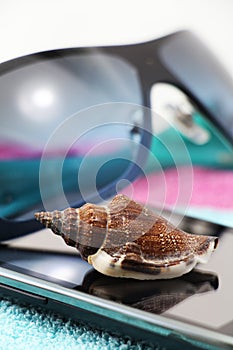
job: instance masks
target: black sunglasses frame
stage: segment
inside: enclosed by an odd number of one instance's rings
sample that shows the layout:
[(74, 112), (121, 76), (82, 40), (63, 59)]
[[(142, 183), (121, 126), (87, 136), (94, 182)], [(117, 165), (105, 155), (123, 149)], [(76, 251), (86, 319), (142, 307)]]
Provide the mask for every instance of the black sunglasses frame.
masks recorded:
[[(193, 89), (172, 70), (167, 64), (162, 53), (163, 47), (172, 42), (177, 41), (181, 46), (177, 50), (184, 48), (183, 59), (190, 67), (195, 77), (200, 77), (199, 85), (208, 78), (209, 74), (217, 75), (217, 80), (231, 92), (233, 98), (233, 86), (232, 82), (223, 69), (213, 56), (214, 66), (218, 69), (210, 70), (206, 73), (206, 77), (201, 74), (203, 68), (200, 66), (200, 72), (197, 71), (198, 67), (192, 66), (192, 62), (187, 62), (194, 52), (198, 53), (200, 60), (205, 60), (204, 56), (206, 48), (193, 33), (186, 31), (180, 31), (158, 39), (144, 43), (134, 44), (121, 46), (99, 47), (87, 47), (56, 50), (38, 53), (19, 58), (0, 64), (0, 76), (15, 69), (32, 63), (39, 58), (40, 60), (63, 56), (85, 53), (89, 53), (93, 50), (106, 54), (117, 56), (130, 63), (137, 70), (142, 91), (142, 96), (143, 106), (150, 108), (151, 98), (151, 89), (154, 84), (159, 83), (167, 83), (175, 86), (185, 92), (188, 97), (195, 103), (197, 107), (228, 141), (231, 146), (233, 143), (232, 136), (228, 128), (224, 126), (218, 112), (211, 109), (205, 99), (200, 97), (197, 90)], [(0, 218), (0, 241), (16, 238), (42, 228), (41, 224), (33, 219), (23, 221)], [(103, 198), (107, 198), (115, 194), (115, 187), (117, 180), (99, 191), (100, 194)], [(127, 174), (122, 175), (130, 181), (134, 180), (140, 172), (133, 166), (127, 170)], [(147, 133), (143, 133), (141, 143), (147, 147), (150, 145), (150, 138)], [(145, 118), (145, 130), (151, 130), (151, 122), (150, 118)], [(84, 203), (74, 203), (74, 206), (80, 206)]]

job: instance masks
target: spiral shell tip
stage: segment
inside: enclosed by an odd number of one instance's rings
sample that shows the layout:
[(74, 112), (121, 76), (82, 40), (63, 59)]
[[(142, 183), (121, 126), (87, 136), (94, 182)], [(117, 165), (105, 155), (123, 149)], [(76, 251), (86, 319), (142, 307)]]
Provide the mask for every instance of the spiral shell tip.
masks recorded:
[(40, 212), (36, 212), (35, 214), (34, 212), (34, 216), (36, 220), (40, 221)]
[(37, 220), (48, 228), (50, 228), (52, 223), (52, 216), (50, 212), (36, 212), (34, 215), (36, 220)]

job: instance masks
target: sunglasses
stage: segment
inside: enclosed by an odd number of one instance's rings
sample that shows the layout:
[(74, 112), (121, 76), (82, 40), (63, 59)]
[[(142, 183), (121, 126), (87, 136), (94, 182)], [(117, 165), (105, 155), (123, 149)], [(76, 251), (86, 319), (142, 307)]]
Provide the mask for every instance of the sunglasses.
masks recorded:
[(176, 87), (186, 94), (199, 110), (214, 126), (228, 144), (232, 146), (233, 134), (233, 84), (229, 77), (214, 57), (195, 35), (187, 31), (181, 31), (153, 41), (133, 45), (106, 47), (92, 47), (64, 49), (38, 53), (14, 59), (0, 64), (0, 106), (1, 110), (0, 149), (0, 241), (9, 240), (32, 232), (41, 228), (40, 224), (34, 220), (33, 213), (44, 208), (48, 210), (59, 209), (69, 206), (77, 207), (88, 201), (96, 202), (108, 198), (125, 185), (144, 173), (151, 144), (154, 137), (153, 126), (158, 120), (151, 110), (151, 90), (154, 85), (164, 83)]

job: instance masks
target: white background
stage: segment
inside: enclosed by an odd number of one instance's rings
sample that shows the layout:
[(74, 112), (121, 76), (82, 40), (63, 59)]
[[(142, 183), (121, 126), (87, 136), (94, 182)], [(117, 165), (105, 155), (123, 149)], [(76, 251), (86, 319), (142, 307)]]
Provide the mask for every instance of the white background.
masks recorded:
[(100, 0), (96, 1), (84, 0), (33, 0), (0, 0), (0, 62), (19, 56), (37, 51), (58, 48), (91, 45), (106, 45), (137, 42), (155, 38), (180, 29), (190, 29), (196, 32), (215, 53), (224, 64), (229, 72), (233, 77), (233, 0), (227, 0), (120, 0), (114, 1)]

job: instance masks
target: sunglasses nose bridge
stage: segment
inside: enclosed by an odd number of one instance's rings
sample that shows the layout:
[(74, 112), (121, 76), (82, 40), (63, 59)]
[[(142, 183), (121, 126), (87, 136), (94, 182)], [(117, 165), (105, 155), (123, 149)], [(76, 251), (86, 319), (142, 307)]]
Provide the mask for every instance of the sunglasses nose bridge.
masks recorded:
[(201, 114), (191, 99), (182, 91), (178, 88), (171, 84), (165, 83), (156, 83), (152, 88), (151, 95), (152, 109), (165, 120), (164, 126), (153, 123), (153, 128), (156, 133), (162, 131), (165, 127), (173, 126), (183, 137), (191, 142), (196, 145), (203, 145), (207, 144), (210, 140), (211, 136), (208, 130), (203, 126), (196, 120), (195, 116)]
[[(210, 135), (209, 132), (202, 127), (196, 123), (193, 116), (195, 113), (194, 107), (191, 105), (176, 105), (168, 104), (167, 108), (171, 109), (171, 113), (173, 114), (173, 118), (175, 126), (180, 132), (184, 137), (188, 139), (195, 144), (199, 145), (203, 145), (207, 143), (210, 139)], [(186, 109), (187, 106), (189, 110)]]

